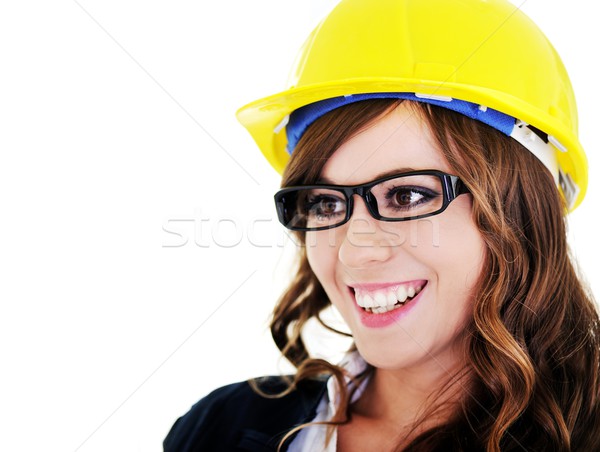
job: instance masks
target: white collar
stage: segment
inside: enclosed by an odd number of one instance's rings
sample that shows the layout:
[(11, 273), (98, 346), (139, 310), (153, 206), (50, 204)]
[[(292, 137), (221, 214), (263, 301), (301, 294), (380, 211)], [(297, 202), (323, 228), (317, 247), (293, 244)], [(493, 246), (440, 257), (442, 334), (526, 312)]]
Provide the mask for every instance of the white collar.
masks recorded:
[[(356, 350), (348, 353), (340, 363), (339, 366), (346, 370), (348, 374), (345, 378), (346, 387), (348, 391), (353, 391), (352, 397), (350, 403), (356, 402), (363, 393), (369, 378), (364, 378), (356, 389), (352, 378), (356, 377), (365, 371), (368, 365), (361, 355)], [(328, 418), (332, 418), (338, 406), (341, 392), (337, 381), (334, 377), (330, 377), (327, 382), (327, 386), (328, 408), (330, 411)]]
[[(325, 452), (335, 452), (337, 445), (337, 428), (334, 432), (329, 442), (326, 445), (327, 425), (314, 425), (314, 424), (302, 429), (290, 445), (288, 452), (308, 452), (317, 450)], [(369, 380), (369, 375), (360, 382), (357, 388), (351, 379), (366, 371), (368, 364), (356, 350), (348, 353), (340, 363), (339, 366), (345, 369), (348, 374), (345, 378), (346, 385), (346, 389), (353, 392), (350, 403), (356, 402), (363, 393)], [(337, 381), (334, 377), (330, 377), (327, 382), (327, 390), (320, 402), (317, 408), (315, 417), (309, 422), (325, 422), (332, 419), (338, 407), (341, 393)]]

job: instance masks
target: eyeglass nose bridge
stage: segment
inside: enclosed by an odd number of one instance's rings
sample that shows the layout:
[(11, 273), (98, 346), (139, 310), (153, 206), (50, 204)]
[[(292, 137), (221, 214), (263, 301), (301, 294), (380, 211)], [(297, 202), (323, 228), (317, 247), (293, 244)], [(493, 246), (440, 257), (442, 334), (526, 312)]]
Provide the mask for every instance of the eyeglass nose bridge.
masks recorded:
[(369, 213), (373, 219), (379, 220), (381, 217), (379, 213), (375, 196), (371, 193), (371, 187), (360, 186), (356, 187), (348, 187), (344, 189), (347, 202), (347, 214), (344, 223), (350, 221), (354, 208), (354, 195), (358, 195), (362, 199), (366, 206)]

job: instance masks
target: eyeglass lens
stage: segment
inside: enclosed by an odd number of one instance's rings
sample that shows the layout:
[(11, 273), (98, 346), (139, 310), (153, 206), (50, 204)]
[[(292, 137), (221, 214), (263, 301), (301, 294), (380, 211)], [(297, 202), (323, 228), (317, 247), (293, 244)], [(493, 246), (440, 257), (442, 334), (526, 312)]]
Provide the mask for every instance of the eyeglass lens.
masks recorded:
[[(430, 214), (439, 211), (443, 206), (443, 187), (441, 178), (436, 175), (422, 175), (415, 175), (401, 176), (381, 182), (371, 188), (370, 192), (376, 203), (373, 207), (382, 219), (400, 219)], [(282, 198), (285, 224), (292, 227), (307, 228), (313, 228), (330, 227), (342, 223), (346, 220), (348, 207), (348, 200), (344, 191), (330, 188), (301, 188), (288, 192)]]

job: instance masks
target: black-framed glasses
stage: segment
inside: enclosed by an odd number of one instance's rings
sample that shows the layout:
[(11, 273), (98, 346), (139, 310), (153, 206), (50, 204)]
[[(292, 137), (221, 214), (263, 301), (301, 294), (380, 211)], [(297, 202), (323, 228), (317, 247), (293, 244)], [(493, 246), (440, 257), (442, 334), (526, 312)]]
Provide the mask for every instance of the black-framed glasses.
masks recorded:
[(378, 220), (395, 222), (419, 219), (439, 214), (444, 211), (454, 199), (468, 190), (458, 177), (436, 170), (419, 170), (391, 175), (363, 184), (348, 186), (319, 184), (315, 185), (289, 187), (282, 189), (275, 194), (275, 200), (279, 221), (288, 229), (300, 231), (315, 231), (335, 228), (349, 221), (353, 211), (354, 195), (359, 195), (364, 201), (371, 216)]

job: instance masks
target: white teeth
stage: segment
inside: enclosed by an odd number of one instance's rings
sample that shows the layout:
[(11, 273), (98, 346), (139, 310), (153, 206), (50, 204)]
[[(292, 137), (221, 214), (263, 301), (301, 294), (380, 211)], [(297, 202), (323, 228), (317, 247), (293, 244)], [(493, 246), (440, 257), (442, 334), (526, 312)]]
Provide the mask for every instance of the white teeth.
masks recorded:
[(371, 296), (367, 294), (366, 293), (363, 297), (363, 307), (372, 308), (376, 306), (375, 302)]
[(407, 294), (407, 290), (404, 286), (400, 286), (396, 291), (396, 296), (399, 302), (404, 303), (406, 300), (408, 295)]
[(356, 297), (356, 301), (358, 305), (362, 307), (366, 307), (366, 305), (364, 301), (364, 295), (359, 293), (355, 293)]
[(402, 285), (393, 290), (390, 288), (371, 292), (367, 292), (360, 289), (354, 289), (356, 302), (361, 307), (370, 312), (378, 314), (392, 310), (400, 306), (406, 302), (408, 298), (412, 298), (421, 291), (424, 286), (422, 285), (412, 286)]
[(401, 304), (397, 304), (395, 305), (387, 306), (383, 306), (372, 308), (365, 308), (366, 311), (371, 313), (378, 314), (379, 314), (393, 310), (401, 306)]
[(376, 292), (374, 296), (375, 305), (378, 306), (382, 306), (382, 307), (387, 305), (387, 296), (385, 292)]
[(396, 304), (397, 300), (396, 294), (393, 291), (389, 291), (387, 295), (387, 304), (388, 306), (392, 306)]

